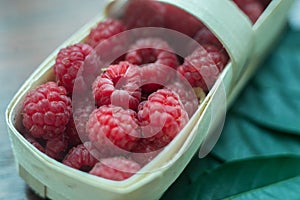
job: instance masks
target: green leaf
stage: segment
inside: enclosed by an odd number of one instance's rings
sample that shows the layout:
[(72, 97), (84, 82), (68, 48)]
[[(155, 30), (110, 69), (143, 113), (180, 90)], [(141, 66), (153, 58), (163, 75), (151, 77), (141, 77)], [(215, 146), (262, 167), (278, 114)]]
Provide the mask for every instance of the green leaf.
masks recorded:
[(294, 200), (292, 199), (298, 200), (299, 198), (299, 193), (300, 177), (298, 176), (295, 178), (289, 179), (286, 181), (279, 182), (279, 183), (268, 186), (250, 191), (233, 197), (230, 197), (230, 199), (240, 200), (259, 199), (285, 199)]
[[(299, 188), (300, 174), (300, 157), (290, 156), (283, 156), (281, 157), (264, 157), (231, 162), (225, 164), (199, 178), (198, 183), (189, 188), (189, 199), (199, 199), (203, 200), (210, 199), (222, 199), (226, 198), (245, 199), (270, 199), (271, 195), (276, 195), (275, 197), (279, 199), (289, 199), (297, 197), (299, 200), (299, 194), (289, 194), (294, 187), (296, 191), (299, 192)], [(287, 187), (291, 185), (291, 188)]]
[(293, 153), (300, 154), (300, 117), (299, 119), (300, 108), (300, 47), (299, 32), (288, 31), (278, 47), (274, 50), (269, 58), (262, 65), (235, 103), (227, 116), (226, 121), (221, 137), (218, 142), (213, 151), (214, 154), (224, 160), (228, 160), (237, 159), (262, 155), (287, 154)]
[(283, 133), (265, 128), (254, 123), (250, 121), (246, 118), (241, 117), (237, 114), (231, 113), (230, 118), (226, 121), (223, 133), (222, 133), (220, 138), (213, 150), (212, 153), (220, 158), (224, 160), (231, 160), (244, 158), (256, 156), (268, 155), (287, 154), (300, 154), (300, 137), (295, 135), (287, 135)]
[(287, 133), (296, 134), (300, 135), (300, 120), (299, 116), (300, 110), (300, 81), (299, 77), (300, 71), (300, 32), (288, 31), (278, 47), (274, 50), (269, 58), (262, 64), (252, 80), (245, 89), (241, 96), (235, 103), (233, 109), (232, 107), (233, 112), (238, 114), (242, 117), (252, 121), (267, 128)]
[(210, 155), (209, 155), (204, 158), (201, 159), (196, 156), (195, 155), (187, 167), (180, 176), (165, 193), (162, 198), (161, 200), (182, 199), (186, 199), (186, 197), (190, 191), (189, 190), (189, 189), (192, 185), (197, 184), (196, 182), (204, 173), (216, 168), (216, 167), (220, 166), (223, 162)]
[[(239, 102), (232, 110), (233, 113), (241, 117), (253, 122), (258, 125), (266, 127), (266, 128), (292, 134), (300, 135), (300, 125), (299, 127), (300, 120), (299, 116), (300, 110), (300, 89), (291, 88), (287, 89), (282, 88), (273, 86), (265, 87), (267, 86), (258, 86), (254, 83), (246, 89), (247, 90), (239, 100)], [(229, 120), (232, 121), (231, 116), (229, 116)], [(299, 83), (300, 86), (300, 80)]]

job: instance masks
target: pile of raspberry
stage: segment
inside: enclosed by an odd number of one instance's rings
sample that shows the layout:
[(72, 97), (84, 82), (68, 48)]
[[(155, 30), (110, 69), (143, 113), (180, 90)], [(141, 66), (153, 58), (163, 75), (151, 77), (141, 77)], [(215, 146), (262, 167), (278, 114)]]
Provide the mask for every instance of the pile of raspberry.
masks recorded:
[[(173, 6), (153, 1), (132, 0), (126, 10), (123, 20), (109, 19), (98, 23), (83, 42), (71, 45), (61, 49), (58, 53), (53, 68), (56, 81), (50, 81), (38, 86), (29, 92), (25, 97), (22, 110), (23, 134), (26, 139), (40, 151), (70, 167), (104, 178), (119, 181), (129, 178), (156, 157), (176, 136), (184, 127), (197, 109), (200, 99), (195, 94), (194, 89), (207, 94), (229, 60), (226, 50), (210, 30), (194, 17), (180, 9)], [(190, 54), (183, 58), (174, 52), (172, 45), (162, 38), (148, 36), (135, 38), (122, 38), (122, 43), (110, 39), (133, 28), (149, 26), (163, 27), (178, 31), (191, 37), (199, 43), (201, 47), (193, 50)], [(99, 55), (98, 46), (103, 46), (105, 51), (116, 53), (122, 47), (127, 49), (127, 53), (117, 58), (111, 63), (97, 62), (97, 58), (105, 55)]]

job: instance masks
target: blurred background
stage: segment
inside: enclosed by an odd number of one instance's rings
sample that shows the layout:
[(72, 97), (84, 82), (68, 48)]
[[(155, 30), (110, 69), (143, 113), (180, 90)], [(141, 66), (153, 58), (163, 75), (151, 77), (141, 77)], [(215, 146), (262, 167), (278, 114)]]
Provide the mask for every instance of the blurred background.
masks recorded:
[(0, 85), (2, 86), (0, 90), (0, 145), (0, 199), (39, 199), (27, 189), (25, 184), (22, 179), (18, 176), (15, 165), (5, 122), (5, 110), (9, 102), (22, 84), (44, 59), (56, 48), (76, 31), (95, 16), (98, 13), (102, 11), (103, 5), (108, 1), (102, 0), (91, 0), (87, 1), (77, 0), (66, 0), (62, 1), (58, 0), (25, 0), (0, 0)]
[[(39, 199), (28, 189), (23, 181), (17, 174), (5, 123), (4, 113), (9, 102), (20, 86), (41, 62), (58, 46), (94, 16), (101, 11), (103, 6), (108, 1), (100, 0), (91, 0), (87, 1), (77, 0), (66, 0), (62, 1), (58, 0), (47, 1), (35, 0), (0, 0), (0, 102), (0, 172), (0, 199)], [(297, 0), (293, 8), (290, 13), (290, 26), (295, 30), (300, 30), (300, 0)]]

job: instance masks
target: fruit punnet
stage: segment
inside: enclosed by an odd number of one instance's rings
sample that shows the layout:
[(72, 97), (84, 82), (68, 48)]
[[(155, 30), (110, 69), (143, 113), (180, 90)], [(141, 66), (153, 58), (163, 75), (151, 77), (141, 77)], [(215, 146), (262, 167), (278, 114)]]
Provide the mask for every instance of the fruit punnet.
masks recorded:
[[(122, 19), (108, 19), (98, 23), (83, 42), (60, 49), (53, 67), (56, 82), (50, 81), (34, 88), (25, 97), (22, 109), (23, 135), (28, 141), (40, 151), (70, 167), (104, 178), (118, 181), (126, 179), (136, 173), (162, 151), (165, 146), (169, 144), (186, 124), (197, 108), (199, 103), (212, 86), (228, 62), (229, 57), (223, 46), (207, 27), (193, 16), (174, 6), (154, 1), (140, 0), (131, 0)], [(184, 58), (179, 57), (173, 50), (171, 45), (162, 38), (153, 37), (139, 38), (132, 41), (132, 38), (126, 37), (108, 42), (110, 38), (132, 28), (150, 26), (168, 28), (178, 31), (192, 38), (199, 43), (201, 47), (196, 49)], [(270, 0), (233, 0), (250, 19), (254, 23), (270, 2)], [(115, 52), (121, 46), (129, 50), (126, 54), (117, 58), (110, 64), (98, 66), (94, 59), (102, 52), (105, 58), (105, 53)], [(80, 97), (78, 102), (71, 96), (84, 90), (91, 91), (90, 95)], [(170, 76), (169, 71), (164, 69), (177, 70), (176, 76)], [(80, 90), (74, 90), (75, 81), (79, 81)], [(202, 91), (198, 98), (194, 91)], [(154, 84), (162, 78), (161, 84)], [(187, 90), (187, 86), (192, 86), (192, 90)], [(97, 49), (98, 45), (105, 49)], [(181, 82), (184, 78), (187, 84)], [(89, 56), (95, 51), (95, 55)]]

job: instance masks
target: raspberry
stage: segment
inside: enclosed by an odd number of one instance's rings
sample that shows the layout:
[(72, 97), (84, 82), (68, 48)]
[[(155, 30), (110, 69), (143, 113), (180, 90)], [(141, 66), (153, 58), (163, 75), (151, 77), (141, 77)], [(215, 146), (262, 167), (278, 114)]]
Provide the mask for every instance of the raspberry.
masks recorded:
[(81, 144), (69, 150), (68, 154), (67, 154), (62, 162), (64, 164), (70, 167), (84, 171), (88, 171), (94, 167), (94, 165), (99, 161), (91, 155), (90, 151), (92, 148), (91, 144), (89, 143), (84, 143), (86, 144)]
[(96, 110), (92, 112), (87, 123), (87, 132), (90, 140), (97, 149), (101, 157), (105, 157), (126, 152), (131, 150), (136, 144), (140, 136), (138, 124), (136, 118), (136, 113), (131, 110), (126, 110), (120, 107), (111, 105), (109, 106), (102, 106)]
[(136, 41), (136, 43), (130, 47), (128, 54), (126, 56), (126, 60), (132, 64), (141, 65), (152, 63), (156, 63), (166, 65), (172, 68), (173, 68), (177, 67), (178, 63), (176, 56), (174, 54), (172, 49), (167, 42), (159, 38), (144, 38)]
[(201, 45), (209, 44), (210, 45), (214, 45), (220, 49), (224, 47), (223, 46), (217, 38), (207, 27), (204, 27), (201, 29), (195, 34), (194, 39), (195, 40)]
[(217, 79), (220, 73), (228, 62), (228, 58), (227, 54), (224, 49), (220, 50), (216, 47), (212, 45), (205, 45), (195, 50), (192, 54), (185, 58), (183, 65), (179, 66), (177, 70), (184, 77), (188, 80), (192, 87), (200, 87), (206, 92), (211, 88)]
[(144, 139), (141, 139), (138, 143), (133, 149), (132, 152), (135, 152), (130, 155), (130, 159), (131, 159), (138, 163), (142, 166), (144, 166), (154, 159), (161, 151), (161, 149), (158, 150), (156, 145), (154, 144), (156, 143), (152, 143)]
[(80, 44), (75, 44), (62, 49), (61, 49), (57, 55), (55, 64), (53, 66), (56, 77), (59, 85), (63, 86), (66, 88), (67, 92), (71, 94), (73, 91), (74, 82), (77, 76), (77, 74), (80, 68), (83, 64), (87, 57), (92, 51), (92, 47), (86, 44), (82, 44), (78, 43)]
[(173, 78), (172, 73), (170, 73), (170, 68), (175, 69), (178, 65), (178, 61), (176, 56), (171, 48), (168, 43), (160, 39), (156, 38), (147, 38), (138, 40), (135, 44), (130, 47), (129, 52), (126, 56), (126, 60), (131, 63), (141, 66), (141, 74), (143, 82), (142, 90), (147, 93), (153, 92), (160, 88)]
[(125, 12), (124, 18), (124, 22), (129, 29), (141, 27), (163, 27), (175, 30), (187, 35), (193, 38), (194, 35), (203, 25), (197, 18), (184, 11), (183, 10), (172, 5), (158, 2), (151, 0), (132, 0), (128, 5)]
[(196, 34), (196, 32), (204, 26), (196, 17), (181, 9), (172, 5), (168, 4), (163, 4), (165, 9), (164, 15), (165, 21), (165, 28), (173, 29), (174, 30), (180, 32), (189, 36), (192, 37)]
[(165, 11), (165, 9), (162, 5), (162, 4), (155, 1), (145, 0), (131, 0), (126, 9), (124, 17), (124, 22), (126, 26), (130, 29), (142, 27), (164, 27), (164, 17), (163, 15)]
[(86, 131), (86, 124), (88, 120), (89, 116), (93, 110), (95, 110), (94, 102), (91, 99), (87, 98), (81, 98), (77, 99), (73, 99), (72, 103), (73, 107), (73, 115), (72, 115), (68, 124), (65, 133), (68, 139), (69, 145), (69, 147), (73, 147), (78, 145), (88, 140), (88, 137)]
[(187, 85), (180, 81), (176, 81), (166, 86), (166, 89), (168, 89), (178, 94), (183, 105), (189, 116), (189, 117), (193, 117), (192, 116), (197, 109), (199, 104), (198, 98), (197, 97), (193, 89)]
[(139, 87), (141, 83), (141, 78), (138, 69), (138, 67), (127, 62), (121, 62), (118, 64), (109, 66), (105, 72), (100, 76), (96, 79), (92, 86), (94, 97), (98, 106), (107, 105), (111, 104), (123, 107), (124, 108), (136, 109), (141, 99), (141, 92)]
[(117, 181), (121, 181), (126, 179), (130, 177), (139, 171), (141, 167), (139, 164), (131, 160), (127, 159), (123, 157), (111, 157), (113, 158), (109, 158), (103, 159), (97, 163), (89, 173), (100, 177), (108, 179)]
[(82, 143), (76, 128), (73, 116), (72, 115), (68, 124), (65, 132), (66, 136), (68, 139), (69, 146), (72, 147), (76, 146)]
[(61, 160), (63, 158), (64, 154), (66, 151), (68, 146), (68, 142), (66, 136), (63, 134), (56, 137), (57, 138), (52, 138), (47, 141), (45, 149), (45, 152), (48, 156), (57, 160)]
[(45, 139), (54, 138), (63, 133), (69, 120), (71, 111), (71, 102), (70, 98), (66, 94), (66, 90), (62, 87), (53, 82), (49, 82), (42, 85), (31, 91), (26, 95), (23, 106), (23, 123), (24, 127), (28, 130), (31, 135), (36, 138), (43, 138)]
[(91, 30), (87, 38), (87, 39), (86, 43), (93, 47), (96, 47), (97, 45), (113, 36), (118, 34), (126, 30), (125, 26), (119, 21), (115, 19), (107, 19), (106, 21), (102, 21), (98, 23), (96, 27)]
[[(234, 3), (248, 16), (252, 23), (255, 23), (260, 16), (263, 12), (264, 10), (264, 6), (260, 0), (233, 0)], [(264, 2), (265, 4), (269, 2)]]
[(36, 148), (40, 151), (44, 153), (45, 153), (45, 149), (37, 139), (33, 137), (29, 134), (24, 134), (24, 138)]
[(176, 136), (189, 120), (187, 112), (185, 111), (181, 102), (177, 94), (169, 90), (165, 89), (161, 89), (151, 94), (148, 99), (143, 105), (140, 109), (138, 113), (138, 118), (143, 126), (142, 129), (143, 138), (140, 140), (147, 140), (147, 142), (152, 142), (156, 149), (156, 150), (165, 146)]

